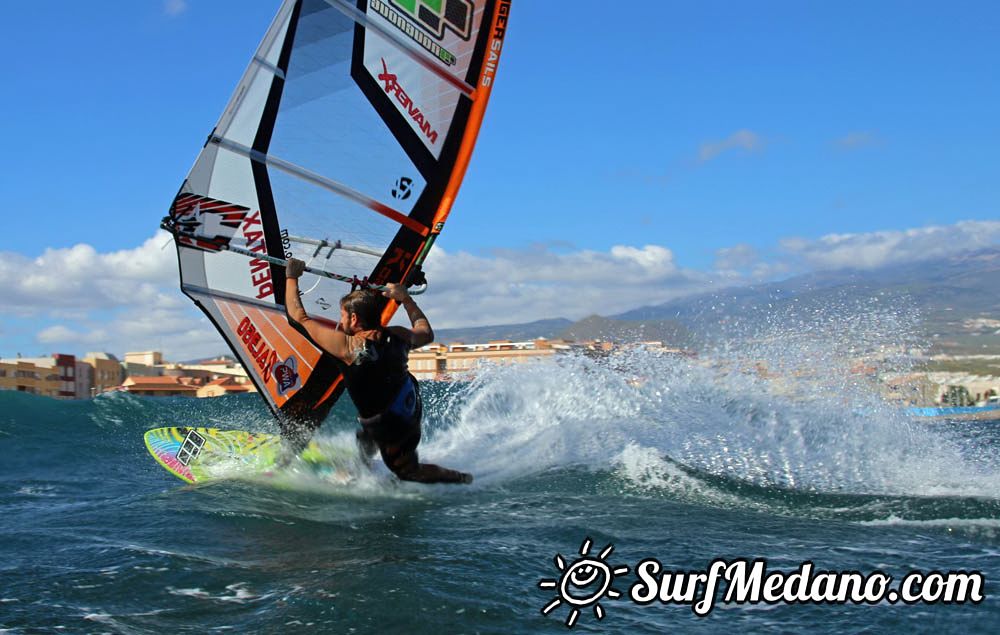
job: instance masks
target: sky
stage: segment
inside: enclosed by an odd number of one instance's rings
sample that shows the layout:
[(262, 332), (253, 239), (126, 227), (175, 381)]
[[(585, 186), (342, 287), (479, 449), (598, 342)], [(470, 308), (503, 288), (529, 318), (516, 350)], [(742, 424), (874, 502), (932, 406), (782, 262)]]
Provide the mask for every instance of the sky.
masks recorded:
[[(1000, 73), (1000, 5), (990, 2), (749, 0), (740, 2), (514, 0), (499, 73), (473, 159), (446, 228), (426, 264), (432, 286), (420, 302), (436, 328), (612, 314), (690, 294), (825, 269), (868, 268), (1000, 243)], [(179, 288), (174, 247), (157, 227), (278, 7), (278, 0), (110, 0), (86, 3), (63, 0), (44, 6), (19, 2), (5, 8), (3, 107), (0, 170), (4, 201), (0, 218), (0, 356), (158, 349), (177, 359), (218, 354), (227, 347)]]

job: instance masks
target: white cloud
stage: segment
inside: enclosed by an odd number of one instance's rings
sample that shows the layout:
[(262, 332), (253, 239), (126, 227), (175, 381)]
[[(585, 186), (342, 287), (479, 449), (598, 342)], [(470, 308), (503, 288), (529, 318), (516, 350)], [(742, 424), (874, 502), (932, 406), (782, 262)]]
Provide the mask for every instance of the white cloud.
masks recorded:
[(36, 337), (37, 341), (41, 343), (48, 343), (61, 344), (70, 343), (74, 344), (79, 343), (89, 343), (96, 339), (99, 341), (100, 337), (94, 338), (93, 335), (104, 335), (103, 331), (89, 334), (81, 333), (71, 329), (63, 325), (57, 325), (40, 330)]
[(720, 270), (731, 271), (744, 270), (749, 268), (758, 263), (760, 257), (756, 249), (752, 246), (745, 243), (741, 243), (732, 247), (717, 249), (716, 254), (715, 267)]
[(164, 5), (164, 13), (169, 16), (175, 17), (185, 12), (188, 8), (188, 4), (186, 0), (165, 0)]
[(741, 129), (723, 140), (704, 142), (699, 149), (699, 161), (707, 162), (730, 150), (742, 149), (748, 152), (754, 152), (763, 149), (766, 140), (758, 134), (746, 129)]
[[(201, 357), (226, 350), (226, 345), (209, 322), (178, 289), (176, 255), (167, 233), (161, 231), (138, 247), (104, 254), (85, 244), (63, 249), (48, 249), (34, 260), (15, 253), (0, 254), (0, 295), (9, 299), (3, 311), (22, 317), (45, 320), (46, 327), (35, 335), (40, 344), (117, 352), (156, 349), (173, 358)], [(577, 319), (593, 313), (612, 314), (647, 304), (659, 303), (689, 292), (717, 287), (727, 279), (678, 267), (670, 250), (660, 245), (617, 245), (607, 251), (573, 250), (564, 245), (537, 245), (525, 250), (499, 250), (485, 257), (434, 249), (425, 266), (432, 285), (422, 304), (437, 328), (517, 322), (560, 316)]]
[(652, 276), (665, 276), (676, 272), (677, 268), (673, 261), (673, 253), (668, 249), (655, 245), (647, 245), (641, 249), (627, 246), (613, 246), (610, 252), (611, 257), (619, 263), (638, 266), (643, 273)]
[(177, 284), (177, 269), (175, 251), (166, 232), (161, 231), (136, 248), (100, 254), (90, 245), (81, 244), (61, 249), (48, 249), (39, 257), (31, 259), (16, 253), (0, 253), (0, 293), (5, 299), (4, 310), (25, 317), (55, 310), (84, 311), (134, 305), (140, 303), (150, 306), (180, 306), (179, 294), (165, 287)]
[(168, 233), (160, 231), (136, 248), (100, 253), (90, 245), (80, 244), (68, 248), (47, 249), (36, 259), (16, 253), (0, 253), (0, 296), (6, 297), (1, 312), (16, 317), (55, 323), (38, 331), (34, 337), (39, 344), (63, 346), (67, 349), (105, 350), (118, 353), (156, 348), (179, 358), (209, 356), (226, 350), (226, 346), (211, 324), (179, 290), (176, 250)]
[[(434, 248), (424, 266), (431, 286), (420, 302), (436, 328), (515, 323), (558, 317), (577, 319), (593, 314), (611, 315), (695, 293), (776, 278), (810, 270), (871, 267), (943, 256), (1000, 243), (1000, 221), (964, 221), (951, 225), (855, 234), (831, 234), (818, 239), (786, 238), (771, 252), (744, 243), (717, 250), (714, 270), (702, 271), (680, 267), (670, 249), (660, 245), (616, 245), (606, 251), (575, 250), (565, 245), (538, 245), (522, 250), (506, 249), (480, 255)], [(47, 250), (34, 260), (17, 253), (0, 253), (0, 296), (6, 299), (0, 311), (15, 318), (28, 318), (39, 323), (36, 340), (40, 344), (80, 350), (161, 350), (171, 359), (197, 358), (227, 351), (227, 346), (208, 319), (179, 291), (175, 250), (162, 231), (136, 248), (101, 254), (89, 245)]]
[(996, 245), (1000, 238), (1000, 221), (962, 221), (953, 225), (882, 231), (858, 234), (830, 234), (815, 240), (807, 240), (800, 238), (788, 238), (779, 242), (782, 251), (808, 269), (838, 269), (847, 268), (870, 269), (889, 264), (918, 261), (931, 258), (947, 256), (964, 251)]
[(168, 359), (186, 359), (211, 356), (227, 351), (228, 347), (212, 325), (189, 301), (187, 306), (179, 309), (151, 309), (136, 308), (117, 312), (103, 321), (93, 318), (73, 322), (68, 326), (60, 323), (37, 332), (36, 339), (40, 344), (60, 345), (67, 349), (108, 351), (119, 355), (127, 351), (138, 350), (162, 350)]
[(465, 252), (451, 253), (437, 247), (428, 258), (425, 267), (431, 287), (422, 306), (435, 326), (441, 328), (523, 322), (552, 317), (580, 318), (592, 314), (615, 314), (643, 305), (660, 303), (684, 294), (716, 287), (722, 282), (708, 273), (679, 268), (674, 261), (672, 251), (661, 246), (647, 245), (641, 248), (618, 245), (605, 252), (586, 250), (563, 254), (543, 248), (525, 250), (499, 250), (490, 257), (476, 256)]

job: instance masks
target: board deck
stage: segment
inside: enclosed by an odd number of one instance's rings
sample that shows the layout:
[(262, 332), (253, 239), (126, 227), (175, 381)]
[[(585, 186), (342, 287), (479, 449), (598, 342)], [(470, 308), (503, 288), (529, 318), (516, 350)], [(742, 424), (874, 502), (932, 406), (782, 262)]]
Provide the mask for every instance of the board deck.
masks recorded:
[[(147, 448), (156, 461), (169, 472), (188, 483), (203, 483), (216, 480), (250, 477), (264, 473), (273, 468), (281, 450), (281, 441), (278, 435), (237, 430), (221, 430), (213, 428), (187, 427), (165, 427), (148, 430), (143, 437)], [(298, 458), (308, 463), (316, 465), (333, 465), (350, 461), (352, 453), (345, 449), (322, 448), (312, 440)]]

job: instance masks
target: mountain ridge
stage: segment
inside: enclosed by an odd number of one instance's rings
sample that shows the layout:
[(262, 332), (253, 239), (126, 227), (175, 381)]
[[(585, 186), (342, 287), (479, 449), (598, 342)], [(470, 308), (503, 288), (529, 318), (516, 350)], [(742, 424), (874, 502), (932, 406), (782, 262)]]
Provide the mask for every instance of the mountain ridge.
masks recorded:
[(509, 325), (494, 325), (464, 329), (440, 329), (437, 338), (441, 343), (483, 341), (490, 339), (528, 340), (537, 338), (659, 340), (672, 345), (691, 346), (699, 339), (735, 320), (748, 321), (765, 319), (794, 305), (797, 309), (856, 304), (875, 297), (887, 305), (911, 306), (921, 314), (924, 337), (933, 343), (934, 352), (958, 354), (970, 352), (1000, 354), (1000, 329), (990, 330), (989, 319), (1000, 320), (1000, 247), (991, 247), (932, 259), (887, 265), (871, 269), (844, 269), (812, 272), (779, 281), (734, 287), (682, 297), (657, 305), (644, 306), (609, 316), (594, 315), (575, 321), (559, 318)]

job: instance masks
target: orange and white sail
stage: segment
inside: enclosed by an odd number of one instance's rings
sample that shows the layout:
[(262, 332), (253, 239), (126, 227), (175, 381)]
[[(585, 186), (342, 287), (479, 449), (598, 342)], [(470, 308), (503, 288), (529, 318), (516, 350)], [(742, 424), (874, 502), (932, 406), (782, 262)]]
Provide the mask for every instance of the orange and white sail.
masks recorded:
[[(285, 261), (293, 256), (307, 262), (303, 303), (311, 316), (339, 318), (339, 299), (356, 279), (375, 284), (412, 282), (447, 218), (470, 158), (494, 81), (510, 8), (510, 0), (285, 0), (176, 197), (162, 225), (175, 235), (183, 291), (211, 318), (275, 414), (285, 421), (321, 422), (342, 390), (339, 364), (285, 317)], [(382, 316), (387, 323), (396, 308), (390, 301)]]

